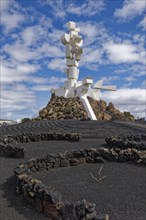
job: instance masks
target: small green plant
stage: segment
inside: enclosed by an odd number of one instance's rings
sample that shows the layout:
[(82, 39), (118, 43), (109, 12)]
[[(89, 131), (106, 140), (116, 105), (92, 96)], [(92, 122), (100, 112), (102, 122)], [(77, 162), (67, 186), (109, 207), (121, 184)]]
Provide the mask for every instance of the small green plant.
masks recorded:
[(27, 122), (28, 122), (32, 119), (28, 118), (23, 118), (22, 121), (22, 123)]
[(66, 107), (63, 112), (65, 113), (63, 114), (71, 114), (71, 108), (67, 107)]
[(130, 112), (126, 112), (126, 110), (124, 113), (125, 117), (133, 117), (134, 119), (134, 117)]

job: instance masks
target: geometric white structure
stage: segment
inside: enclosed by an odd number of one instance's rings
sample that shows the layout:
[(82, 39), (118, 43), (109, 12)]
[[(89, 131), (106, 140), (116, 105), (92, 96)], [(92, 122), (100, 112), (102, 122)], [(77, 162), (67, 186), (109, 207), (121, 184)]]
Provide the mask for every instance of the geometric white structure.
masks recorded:
[(67, 76), (67, 80), (64, 82), (64, 86), (57, 89), (52, 89), (51, 92), (56, 94), (54, 95), (58, 96), (62, 96), (67, 98), (80, 97), (81, 100), (88, 114), (88, 117), (93, 120), (97, 120), (97, 119), (87, 98), (88, 95), (94, 99), (99, 100), (100, 98), (100, 90), (105, 90), (114, 91), (116, 90), (116, 86), (102, 86), (104, 80), (100, 80), (96, 82), (93, 86), (91, 86), (93, 83), (93, 79), (88, 77), (82, 80), (83, 81), (78, 81), (79, 73), (79, 69), (78, 69), (80, 58), (81, 60), (81, 55), (83, 52), (82, 46), (83, 44), (83, 40), (81, 35), (79, 35), (80, 29), (81, 28), (76, 28), (76, 24), (75, 23), (71, 21), (67, 23), (68, 27), (69, 33), (65, 33), (61, 38), (61, 42), (65, 45), (66, 65), (66, 67), (64, 70)]

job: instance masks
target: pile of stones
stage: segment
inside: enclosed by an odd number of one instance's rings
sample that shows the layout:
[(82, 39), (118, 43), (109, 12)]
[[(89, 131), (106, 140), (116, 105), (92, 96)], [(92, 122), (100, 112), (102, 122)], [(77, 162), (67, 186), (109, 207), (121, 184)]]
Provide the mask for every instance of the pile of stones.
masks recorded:
[(123, 113), (119, 111), (119, 110), (115, 108), (112, 102), (108, 103), (110, 104), (108, 106), (107, 103), (105, 101), (101, 100), (98, 101), (93, 99), (94, 98), (88, 97), (88, 99), (96, 116), (97, 120), (112, 120), (129, 121), (134, 121), (134, 116), (132, 115), (128, 112)]
[(49, 102), (46, 107), (42, 109), (39, 113), (39, 117), (37, 119), (41, 120), (45, 119), (52, 120), (71, 119), (87, 120), (88, 118), (87, 114), (84, 108), (82, 103), (78, 97), (72, 98), (57, 97), (53, 93), (52, 96)]
[[(35, 119), (32, 120), (45, 120), (43, 119), (52, 120), (75, 119), (82, 120), (90, 120), (88, 117), (87, 113), (79, 97), (72, 98), (57, 97), (53, 93), (49, 102), (46, 107), (39, 111), (39, 116)], [(90, 97), (88, 97), (88, 99), (94, 112), (96, 116), (97, 120), (113, 120), (130, 121), (134, 121), (134, 116), (129, 113), (122, 113), (117, 109), (114, 106), (110, 101), (109, 105), (107, 105), (105, 101), (102, 100), (98, 101)]]
[[(135, 135), (137, 136), (132, 135), (124, 136), (126, 135), (122, 135), (120, 136), (114, 137), (110, 136), (112, 137), (108, 137), (104, 140), (106, 141), (106, 145), (111, 148), (116, 148), (125, 149), (129, 148), (141, 150), (146, 150), (146, 143), (144, 141), (146, 140), (146, 135)], [(141, 142), (142, 140), (143, 142)]]

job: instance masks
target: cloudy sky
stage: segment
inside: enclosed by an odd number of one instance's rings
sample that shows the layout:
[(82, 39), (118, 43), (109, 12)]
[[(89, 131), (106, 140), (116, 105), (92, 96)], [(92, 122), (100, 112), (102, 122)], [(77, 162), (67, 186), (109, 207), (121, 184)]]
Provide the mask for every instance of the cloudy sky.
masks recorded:
[(65, 24), (69, 21), (74, 21), (81, 29), (84, 41), (83, 47), (84, 51), (80, 65), (80, 80), (89, 75), (96, 81), (103, 78), (105, 85), (112, 84), (117, 85), (117, 92), (108, 92), (102, 91), (101, 98), (108, 102), (112, 101), (116, 107), (123, 111), (129, 111), (137, 117), (146, 117), (145, 112), (146, 86), (145, 36), (146, 24), (146, 0), (47, 0), (0, 0), (1, 6), (1, 30), (2, 34), (1, 41), (1, 74), (0, 78), (1, 86), (1, 104), (0, 109), (1, 111), (0, 118), (15, 119), (27, 117), (35, 117), (40, 109), (46, 106), (50, 98), (50, 89), (58, 87), (63, 84), (65, 77), (63, 70), (65, 65), (65, 61), (64, 48), (60, 40), (61, 35), (66, 32), (66, 28)]

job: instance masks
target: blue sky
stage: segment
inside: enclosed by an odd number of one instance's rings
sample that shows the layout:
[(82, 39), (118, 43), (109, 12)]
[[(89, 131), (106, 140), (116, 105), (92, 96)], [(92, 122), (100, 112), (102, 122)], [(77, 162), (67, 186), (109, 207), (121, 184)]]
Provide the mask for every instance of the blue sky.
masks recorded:
[(65, 77), (63, 70), (65, 66), (65, 59), (64, 48), (60, 40), (61, 35), (65, 32), (67, 32), (65, 24), (69, 21), (74, 21), (81, 30), (84, 42), (83, 46), (84, 52), (79, 66), (80, 70), (80, 79), (89, 76), (93, 77), (95, 83), (98, 79), (104, 79), (105, 85), (114, 84), (118, 87), (116, 92), (108, 92), (102, 91), (101, 98), (108, 102), (112, 101), (116, 107), (123, 111), (129, 111), (137, 117), (145, 117), (146, 83), (145, 47), (146, 45), (145, 37), (146, 23), (146, 0), (62, 0), (0, 0), (1, 6), (1, 103), (1, 113), (0, 118), (14, 119), (37, 116), (39, 110), (46, 106), (50, 98), (50, 89), (59, 87), (63, 84)]

